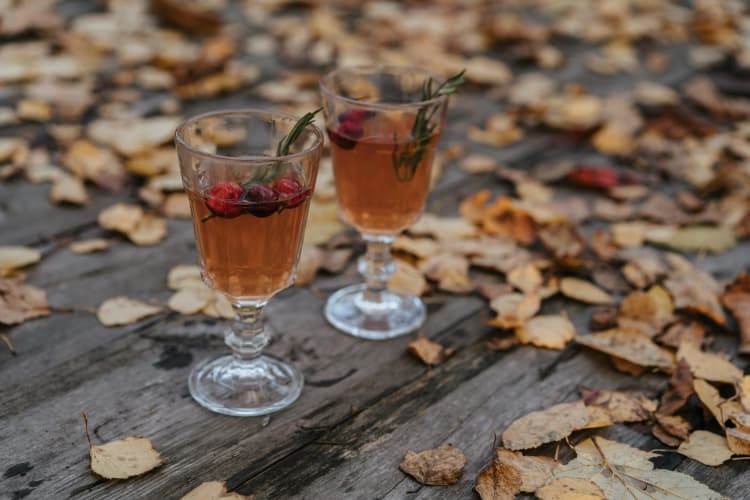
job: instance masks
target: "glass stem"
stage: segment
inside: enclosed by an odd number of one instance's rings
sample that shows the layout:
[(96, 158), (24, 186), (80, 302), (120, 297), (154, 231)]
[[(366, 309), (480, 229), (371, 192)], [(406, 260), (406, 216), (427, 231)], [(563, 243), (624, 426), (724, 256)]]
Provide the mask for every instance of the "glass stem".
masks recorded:
[(382, 292), (386, 290), (388, 280), (390, 276), (395, 270), (395, 263), (392, 258), (391, 253), (391, 245), (394, 239), (392, 236), (372, 235), (364, 234), (363, 239), (366, 243), (367, 247), (366, 254), (358, 260), (358, 270), (365, 280), (367, 287), (364, 293), (365, 299), (369, 302), (381, 302), (382, 296)]
[(235, 313), (235, 319), (225, 337), (225, 342), (233, 351), (233, 355), (237, 361), (248, 361), (257, 358), (270, 340), (270, 334), (265, 328), (262, 318), (262, 313), (267, 301), (240, 301), (231, 303)]

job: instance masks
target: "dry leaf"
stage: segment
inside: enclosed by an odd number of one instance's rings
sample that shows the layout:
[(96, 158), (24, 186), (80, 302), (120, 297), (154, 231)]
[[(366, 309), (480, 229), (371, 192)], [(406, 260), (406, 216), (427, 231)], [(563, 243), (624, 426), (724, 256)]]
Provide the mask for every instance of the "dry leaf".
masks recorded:
[(162, 206), (162, 210), (163, 214), (170, 217), (190, 219), (191, 215), (189, 200), (185, 193), (170, 193), (166, 198)]
[(516, 467), (510, 464), (497, 461), (493, 461), (489, 466), (478, 474), (474, 488), (481, 500), (513, 500), (523, 484), (520, 474)]
[(425, 337), (420, 336), (408, 345), (408, 351), (425, 364), (429, 366), (434, 366), (441, 363), (455, 351), (449, 348), (446, 348), (440, 344)]
[(461, 168), (465, 171), (472, 174), (487, 173), (491, 172), (496, 169), (497, 163), (496, 161), (492, 156), (480, 154), (472, 154), (465, 157), (461, 162)]
[(133, 156), (145, 152), (172, 140), (176, 129), (182, 119), (178, 117), (158, 116), (150, 118), (126, 119), (122, 120), (100, 119), (95, 120), (87, 126), (86, 132), (89, 137), (97, 142), (111, 147), (124, 156)]
[(519, 343), (518, 339), (514, 334), (513, 336), (501, 337), (493, 337), (488, 340), (485, 345), (489, 350), (494, 351), (504, 351), (509, 349), (513, 347)]
[(657, 338), (660, 343), (671, 347), (678, 348), (681, 343), (686, 342), (698, 347), (702, 345), (704, 341), (706, 333), (706, 328), (700, 323), (696, 321), (691, 321), (687, 322), (681, 321), (673, 324), (661, 335)]
[(568, 297), (590, 304), (609, 304), (613, 303), (613, 299), (603, 290), (590, 282), (576, 278), (569, 277), (565, 277), (560, 280), (559, 288), (562, 294)]
[(388, 290), (395, 293), (403, 295), (413, 295), (420, 296), (426, 292), (429, 288), (426, 280), (421, 272), (416, 268), (407, 263), (400, 260), (396, 260), (396, 269), (389, 277), (387, 285)]
[(18, 324), (30, 319), (46, 316), (50, 315), (50, 310), (45, 291), (34, 286), (28, 285), (17, 279), (0, 278), (0, 323), (7, 325)]
[(237, 316), (231, 303), (225, 295), (219, 292), (214, 292), (213, 299), (205, 306), (201, 312), (209, 317), (225, 319), (236, 319)]
[(506, 464), (514, 467), (520, 475), (521, 480), (520, 491), (523, 492), (532, 493), (547, 483), (552, 476), (552, 473), (557, 464), (553, 459), (543, 456), (525, 456), (519, 452), (515, 452), (497, 447), (496, 452), (496, 462)]
[(304, 239), (304, 245), (317, 245), (327, 243), (332, 237), (341, 232), (344, 227), (340, 221), (338, 214), (338, 209), (335, 201), (323, 201), (318, 198), (314, 198), (310, 204)]
[(302, 249), (297, 267), (295, 278), (295, 285), (299, 286), (308, 284), (312, 282), (323, 263), (324, 257), (324, 252), (316, 246), (304, 245)]
[(63, 159), (63, 164), (78, 177), (90, 180), (101, 187), (114, 191), (120, 190), (124, 185), (126, 174), (125, 170), (120, 161), (109, 149), (97, 146), (87, 140), (75, 140), (67, 151)]
[(104, 326), (116, 326), (134, 323), (142, 319), (160, 312), (161, 308), (147, 304), (143, 302), (122, 296), (118, 296), (104, 301), (99, 307), (97, 311), (97, 317)]
[(590, 390), (582, 387), (581, 391), (583, 399), (587, 407), (601, 409), (611, 423), (626, 423), (643, 421), (648, 419), (657, 408), (657, 402), (640, 395), (633, 395), (620, 391)]
[(143, 209), (136, 205), (122, 203), (118, 203), (101, 211), (98, 217), (98, 221), (99, 225), (106, 229), (120, 232), (126, 234), (134, 230), (144, 215)]
[(433, 449), (425, 450), (418, 453), (408, 450), (399, 468), (411, 476), (420, 483), (428, 485), (448, 485), (457, 483), (461, 478), (466, 462), (466, 458), (462, 450), (450, 444), (445, 444)]
[(562, 440), (576, 430), (585, 427), (588, 421), (589, 415), (583, 402), (577, 401), (570, 403), (561, 403), (541, 411), (532, 412), (513, 421), (503, 433), (502, 438), (504, 446), (512, 450), (520, 450), (534, 448), (546, 443)]
[(21, 246), (0, 246), (0, 277), (9, 275), (22, 268), (40, 261), (42, 256), (40, 251), (31, 247)]
[(452, 218), (448, 217), (439, 217), (433, 214), (428, 213), (424, 213), (416, 223), (409, 228), (409, 233), (417, 235), (430, 235), (440, 240), (458, 240), (475, 236), (478, 233), (476, 227), (462, 218), (456, 217)]
[(683, 442), (678, 448), (677, 451), (682, 454), (697, 461), (709, 466), (718, 466), (730, 459), (734, 453), (729, 448), (725, 437), (714, 433), (702, 430), (696, 430), (689, 436), (687, 441)]
[(81, 179), (76, 176), (60, 173), (54, 180), (49, 193), (49, 200), (55, 203), (68, 203), (76, 205), (83, 205), (89, 202), (89, 196)]
[(596, 350), (598, 350), (625, 360), (640, 366), (654, 367), (669, 371), (674, 367), (674, 360), (671, 353), (657, 346), (649, 337), (631, 331), (616, 328), (589, 335), (575, 337), (576, 342)]
[(745, 411), (750, 413), (750, 375), (745, 375), (736, 385), (736, 392), (740, 399), (741, 404)]
[(162, 241), (167, 236), (167, 227), (166, 220), (160, 217), (150, 214), (146, 214), (141, 218), (133, 229), (126, 233), (130, 240), (137, 245), (142, 246), (147, 246), (154, 245)]
[(693, 393), (693, 377), (687, 364), (683, 361), (679, 361), (676, 369), (672, 374), (668, 383), (669, 389), (662, 395), (658, 412), (663, 415), (670, 415), (674, 413), (684, 406)]
[(228, 492), (227, 490), (225, 481), (209, 481), (203, 483), (180, 498), (180, 500), (252, 500), (252, 496), (246, 496), (233, 492)]
[(520, 342), (526, 344), (532, 344), (536, 346), (554, 349), (563, 349), (567, 343), (576, 336), (575, 327), (566, 316), (558, 315), (543, 315), (534, 317), (527, 321), (523, 326), (516, 328), (515, 333)]
[(214, 297), (214, 292), (204, 284), (200, 286), (191, 286), (182, 288), (170, 297), (168, 304), (169, 308), (179, 313), (186, 315), (196, 314), (204, 309)]
[[(655, 469), (650, 459), (657, 457), (655, 453), (642, 451), (624, 444), (599, 437), (592, 437), (574, 446), (577, 458), (557, 468), (554, 473), (555, 478), (589, 479), (599, 487), (606, 498), (651, 498), (655, 493), (663, 500), (689, 498), (697, 500), (717, 500), (722, 496), (685, 474), (665, 469)], [(649, 491), (643, 491), (644, 484), (649, 485)], [(636, 491), (644, 494), (636, 496)]]
[(704, 380), (700, 379), (695, 379), (693, 382), (693, 390), (705, 408), (709, 410), (719, 424), (723, 427), (724, 423), (721, 407), (724, 401), (719, 392), (715, 387)]
[(111, 246), (111, 242), (109, 240), (98, 238), (81, 240), (71, 243), (68, 247), (73, 253), (80, 254), (86, 254), (106, 250)]
[(740, 331), (740, 343), (738, 351), (744, 354), (750, 353), (750, 277), (743, 271), (727, 288), (721, 298), (723, 304), (731, 313), (737, 321)]
[(469, 266), (469, 262), (465, 257), (447, 253), (443, 253), (431, 257), (420, 264), (419, 269), (428, 278), (438, 282), (438, 288), (445, 291), (456, 293), (464, 293), (472, 290), (473, 286), (468, 274)]
[(719, 289), (718, 284), (710, 275), (699, 269), (691, 267), (682, 272), (673, 273), (663, 284), (672, 295), (676, 309), (685, 309), (705, 315), (720, 325), (726, 325), (726, 320), (718, 298)]
[(712, 381), (733, 384), (743, 377), (742, 371), (727, 360), (714, 353), (700, 351), (700, 349), (692, 344), (687, 342), (683, 342), (678, 349), (677, 356), (677, 360), (684, 360), (688, 365), (694, 377)]
[(736, 428), (725, 428), (728, 447), (734, 454), (747, 456), (750, 455), (750, 433), (741, 430)]
[(672, 249), (684, 252), (703, 252), (722, 253), (736, 246), (736, 241), (734, 231), (730, 228), (726, 226), (690, 226), (679, 228), (673, 228), (660, 233), (650, 232), (645, 235), (648, 242), (666, 246)]
[(690, 423), (681, 416), (669, 415), (663, 415), (659, 413), (655, 413), (654, 418), (661, 429), (670, 435), (676, 438), (679, 438), (678, 441), (683, 440), (688, 438), (690, 431), (692, 427)]
[(543, 278), (537, 266), (533, 264), (526, 264), (526, 265), (515, 268), (508, 273), (506, 277), (509, 284), (520, 290), (526, 294), (530, 294), (535, 292), (540, 288), (543, 283)]
[(434, 240), (427, 238), (412, 238), (401, 235), (396, 237), (392, 247), (394, 251), (400, 251), (408, 253), (421, 259), (428, 258), (440, 252), (440, 244)]
[(536, 491), (535, 494), (541, 500), (604, 500), (604, 495), (597, 485), (590, 481), (585, 479), (579, 479), (571, 477), (564, 477), (566, 478), (555, 479)]
[(193, 265), (184, 265), (180, 264), (172, 268), (168, 273), (167, 282), (168, 287), (173, 290), (179, 290), (183, 288), (195, 286), (200, 286), (203, 284), (200, 267)]
[(89, 443), (91, 467), (93, 473), (105, 479), (125, 479), (143, 474), (163, 464), (160, 455), (148, 439), (141, 437), (129, 437), (100, 445), (93, 444), (90, 437), (86, 412), (83, 413), (86, 435)]
[(490, 303), (490, 308), (498, 315), (487, 323), (499, 328), (506, 329), (514, 328), (522, 326), (539, 311), (541, 301), (538, 295), (534, 294), (525, 296), (519, 293), (509, 293), (493, 298)]

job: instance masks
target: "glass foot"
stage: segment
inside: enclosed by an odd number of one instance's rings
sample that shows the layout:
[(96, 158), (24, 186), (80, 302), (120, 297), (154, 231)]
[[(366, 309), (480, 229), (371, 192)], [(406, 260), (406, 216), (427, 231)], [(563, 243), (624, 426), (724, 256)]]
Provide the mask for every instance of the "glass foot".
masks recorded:
[(376, 292), (378, 300), (374, 301), (367, 297), (366, 284), (361, 284), (343, 288), (332, 295), (326, 303), (325, 312), (326, 319), (336, 328), (355, 337), (373, 340), (382, 340), (397, 337), (414, 331), (423, 325), (426, 318), (425, 306), (418, 297), (411, 295), (399, 295), (388, 291)]
[(270, 356), (265, 355), (249, 360), (239, 360), (230, 354), (205, 362), (193, 369), (189, 379), (189, 389), (192, 396), (199, 404), (212, 411), (223, 414), (235, 416), (257, 416), (276, 412), (292, 404), (300, 396), (304, 382), (303, 374), (296, 368)]

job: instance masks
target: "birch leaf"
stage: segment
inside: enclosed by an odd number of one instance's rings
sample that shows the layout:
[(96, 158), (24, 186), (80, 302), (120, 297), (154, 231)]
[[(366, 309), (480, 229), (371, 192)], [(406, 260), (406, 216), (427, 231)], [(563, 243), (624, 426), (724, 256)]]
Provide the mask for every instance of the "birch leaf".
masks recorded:
[(676, 451), (699, 462), (709, 466), (718, 466), (730, 459), (734, 453), (729, 448), (725, 437), (714, 433), (702, 430), (696, 430), (688, 436), (688, 440), (682, 443)]
[(228, 492), (227, 490), (225, 481), (209, 481), (203, 483), (180, 498), (180, 500), (252, 500), (253, 496), (246, 496), (233, 492)]
[(535, 448), (545, 443), (557, 441), (566, 437), (576, 430), (582, 428), (587, 424), (589, 417), (588, 411), (582, 401), (558, 404), (544, 410), (532, 412), (513, 421), (503, 433), (502, 438), (504, 446), (512, 450), (518, 450)]
[(97, 317), (104, 326), (117, 326), (130, 324), (152, 315), (156, 314), (161, 311), (161, 308), (136, 300), (121, 296), (108, 299), (99, 306), (97, 313)]

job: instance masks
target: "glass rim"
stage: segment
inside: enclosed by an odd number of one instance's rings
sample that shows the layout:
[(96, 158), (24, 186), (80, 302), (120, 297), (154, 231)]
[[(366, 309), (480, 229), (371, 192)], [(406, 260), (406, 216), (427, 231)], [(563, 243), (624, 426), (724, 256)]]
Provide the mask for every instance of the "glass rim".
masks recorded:
[(320, 79), (319, 86), (322, 92), (336, 99), (352, 104), (364, 107), (376, 109), (405, 109), (419, 107), (436, 103), (445, 102), (449, 96), (442, 95), (426, 100), (415, 101), (406, 103), (388, 102), (367, 102), (343, 96), (337, 93), (328, 87), (325, 82), (336, 74), (348, 71), (355, 72), (359, 71), (363, 72), (370, 71), (374, 73), (380, 72), (385, 73), (389, 70), (411, 71), (421, 73), (439, 83), (446, 81), (445, 77), (421, 67), (408, 65), (371, 64), (373, 65), (359, 65), (337, 68), (327, 73)]
[(322, 148), (324, 141), (324, 135), (320, 128), (311, 122), (306, 128), (310, 127), (316, 137), (313, 145), (298, 152), (280, 156), (259, 156), (255, 155), (239, 156), (229, 156), (203, 151), (188, 143), (184, 138), (184, 132), (187, 127), (202, 119), (213, 117), (218, 117), (236, 115), (290, 119), (296, 123), (301, 118), (286, 112), (256, 108), (241, 108), (228, 110), (211, 111), (199, 114), (186, 119), (175, 129), (175, 141), (177, 145), (182, 147), (194, 155), (209, 159), (240, 163), (260, 163), (283, 162), (304, 157)]

